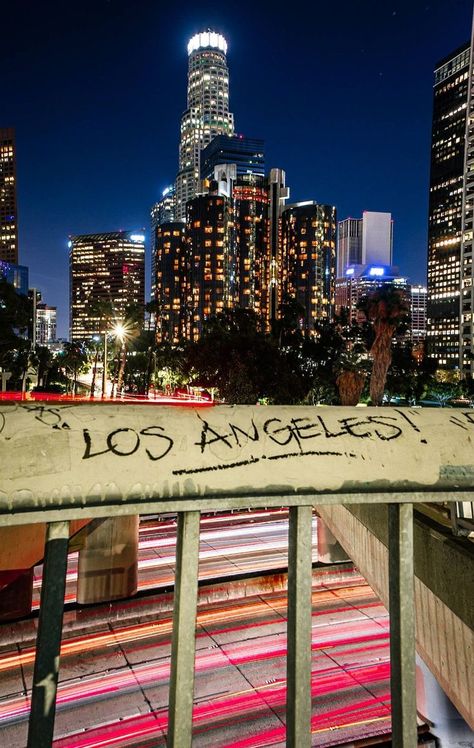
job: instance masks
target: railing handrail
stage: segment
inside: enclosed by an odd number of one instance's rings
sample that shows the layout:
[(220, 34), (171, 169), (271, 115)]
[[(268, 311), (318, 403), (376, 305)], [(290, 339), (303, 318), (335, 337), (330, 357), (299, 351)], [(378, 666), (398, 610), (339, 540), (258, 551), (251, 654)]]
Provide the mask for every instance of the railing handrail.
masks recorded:
[(50, 407), (21, 403), (0, 409), (0, 526), (48, 521), (48, 527), (29, 733), (29, 748), (52, 745), (69, 528), (70, 519), (178, 511), (177, 563), (173, 631), (168, 744), (176, 748), (191, 746), (194, 669), (194, 644), (200, 511), (269, 506), (290, 506), (288, 590), (287, 747), (309, 748), (311, 741), (311, 515), (314, 504), (387, 503), (389, 507), (389, 565), (393, 747), (412, 748), (416, 743), (414, 591), (413, 562), (413, 504), (422, 501), (460, 501), (472, 499), (474, 476), (471, 439), (474, 434), (474, 414), (389, 408), (377, 409), (291, 407), (218, 407), (203, 413), (188, 409), (82, 404)]

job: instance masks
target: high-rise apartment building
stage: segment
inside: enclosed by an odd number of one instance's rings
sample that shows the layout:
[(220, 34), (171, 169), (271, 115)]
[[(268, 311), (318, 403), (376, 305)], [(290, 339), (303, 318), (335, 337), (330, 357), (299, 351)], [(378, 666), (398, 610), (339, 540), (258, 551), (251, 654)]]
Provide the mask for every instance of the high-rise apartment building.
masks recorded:
[(157, 277), (151, 282), (154, 289), (154, 297), (158, 307), (157, 311), (156, 330), (158, 342), (167, 341), (173, 343), (177, 343), (181, 337), (186, 336), (186, 314), (188, 289), (187, 285), (188, 271), (188, 258), (185, 237), (185, 224), (181, 222), (165, 222), (159, 224), (155, 230), (155, 259), (153, 263)]
[(156, 252), (155, 240), (157, 235), (156, 230), (158, 226), (167, 223), (174, 221), (175, 213), (175, 189), (174, 185), (170, 185), (163, 190), (162, 196), (161, 200), (155, 203), (150, 210), (151, 226), (151, 297), (155, 299), (155, 290), (156, 270), (155, 266)]
[(41, 302), (36, 305), (36, 345), (40, 346), (49, 347), (56, 343), (57, 337), (57, 307), (48, 305), (45, 303)]
[(281, 269), (283, 294), (296, 300), (305, 310), (303, 326), (306, 333), (313, 334), (315, 322), (332, 319), (334, 310), (336, 244), (337, 223), (335, 206), (321, 205), (312, 200), (287, 206), (282, 215), (282, 265)]
[(459, 367), (464, 376), (474, 379), (474, 266), (473, 262), (474, 248), (474, 17), (473, 19), (468, 76), (467, 126), (466, 130), (464, 168), (463, 216), (462, 231), (461, 260), (460, 331), (460, 342)]
[(218, 135), (233, 135), (234, 131), (233, 115), (229, 110), (229, 74), (226, 57), (227, 43), (223, 35), (208, 31), (194, 35), (188, 45), (188, 72), (187, 107), (182, 116), (179, 152), (179, 170), (176, 180), (176, 220), (186, 220), (186, 204), (196, 193), (200, 172), (200, 158), (202, 149), (210, 143), (212, 139)]
[(265, 178), (258, 174), (247, 173), (238, 176), (233, 186), (233, 197), (235, 234), (236, 302), (239, 307), (253, 310), (259, 315), (268, 317), (269, 287), (268, 282), (270, 271), (268, 228), (268, 214), (269, 200), (267, 184)]
[[(461, 249), (463, 234), (463, 204), (465, 200), (465, 141), (468, 100), (472, 79), (470, 72), (470, 44), (465, 44), (443, 59), (437, 64), (434, 75), (428, 236), (428, 260), (427, 339), (428, 355), (435, 359), (441, 368), (456, 368), (459, 364), (461, 257)], [(465, 254), (467, 276), (469, 275), (467, 258), (469, 253), (468, 249)]]
[(393, 243), (393, 221), (390, 213), (368, 211), (364, 211), (361, 219), (348, 218), (338, 223), (337, 268), (337, 277), (344, 277), (346, 268), (352, 265), (365, 265), (371, 263), (386, 265), (392, 265)]
[(144, 234), (131, 231), (111, 232), (71, 236), (69, 241), (70, 287), (70, 340), (81, 340), (90, 338), (94, 335), (105, 332), (105, 324), (95, 306), (97, 301), (106, 301), (111, 302), (116, 320), (123, 320), (127, 307), (135, 305), (144, 307), (144, 284), (145, 238)]
[(250, 138), (240, 135), (218, 135), (201, 151), (200, 179), (210, 179), (214, 173), (215, 167), (221, 164), (235, 164), (237, 176), (241, 176), (248, 173), (257, 174), (263, 176), (265, 167), (264, 160), (264, 143), (263, 139)]
[(187, 203), (187, 215), (186, 238), (188, 245), (188, 296), (186, 325), (189, 337), (195, 340), (200, 337), (204, 323), (209, 317), (235, 305), (236, 283), (234, 243), (234, 226), (232, 200), (225, 196), (211, 192), (197, 196)]
[(0, 128), (0, 260), (14, 264), (18, 264), (18, 226), (16, 180), (16, 163), (15, 134), (13, 128)]
[(283, 262), (282, 253), (282, 215), (286, 201), (289, 197), (290, 191), (286, 184), (286, 176), (283, 170), (275, 168), (270, 170), (267, 180), (267, 186), (269, 198), (268, 233), (268, 247), (269, 251), (268, 276), (265, 280), (265, 285), (268, 290), (268, 300), (265, 305), (268, 324), (270, 328), (278, 317), (282, 298), (281, 270)]

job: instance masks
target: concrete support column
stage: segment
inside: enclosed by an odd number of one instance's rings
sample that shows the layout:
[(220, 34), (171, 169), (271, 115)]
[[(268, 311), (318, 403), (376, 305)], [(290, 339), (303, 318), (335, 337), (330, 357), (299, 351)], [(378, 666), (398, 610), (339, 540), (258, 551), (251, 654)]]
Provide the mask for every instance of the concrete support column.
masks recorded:
[(417, 654), (416, 663), (416, 698), (418, 713), (424, 718), (430, 721), (432, 725), (430, 732), (437, 738), (440, 748), (461, 748), (472, 745), (473, 732), (439, 685), (436, 679), (422, 659)]
[(77, 600), (81, 605), (108, 601), (133, 595), (137, 590), (138, 534), (139, 516), (112, 517), (101, 522), (94, 522), (89, 525), (83, 548), (79, 552)]
[(329, 529), (322, 519), (318, 516), (316, 521), (317, 537), (318, 561), (324, 563), (336, 563), (350, 560), (346, 552)]

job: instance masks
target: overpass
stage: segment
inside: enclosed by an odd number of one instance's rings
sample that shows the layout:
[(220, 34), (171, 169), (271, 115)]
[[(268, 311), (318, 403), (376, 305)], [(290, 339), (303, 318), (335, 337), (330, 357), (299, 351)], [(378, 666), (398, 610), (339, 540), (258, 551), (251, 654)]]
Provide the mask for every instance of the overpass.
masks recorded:
[[(416, 745), (415, 664), (415, 604), (417, 616), (416, 645), (471, 726), (473, 628), (469, 600), (473, 556), (467, 541), (439, 541), (415, 521), (415, 557), (413, 553), (413, 507), (424, 502), (471, 502), (474, 485), (473, 450), (474, 418), (471, 412), (339, 408), (220, 406), (216, 408), (174, 408), (151, 405), (74, 404), (60, 405), (21, 403), (2, 406), (0, 417), (0, 528), (48, 522), (44, 573), (31, 710), (29, 746), (52, 745), (65, 573), (71, 522), (106, 518), (129, 535), (140, 513), (178, 512), (178, 539), (169, 712), (169, 745), (182, 748), (191, 744), (199, 512), (281, 505), (290, 506), (287, 689), (287, 745), (302, 748), (310, 745), (311, 607), (311, 514), (315, 507), (390, 609), (391, 629), (393, 746)], [(89, 557), (102, 573), (115, 565), (97, 542)], [(122, 549), (124, 542), (109, 542), (107, 548)]]

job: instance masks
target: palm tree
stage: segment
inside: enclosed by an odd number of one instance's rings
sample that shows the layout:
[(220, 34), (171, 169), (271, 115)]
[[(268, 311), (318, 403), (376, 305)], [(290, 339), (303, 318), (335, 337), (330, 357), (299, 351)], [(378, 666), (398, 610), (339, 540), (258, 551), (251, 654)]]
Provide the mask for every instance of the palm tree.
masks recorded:
[[(91, 304), (91, 316), (98, 318), (98, 333), (106, 335), (110, 322), (113, 317), (113, 306), (110, 300), (103, 298), (99, 298)], [(99, 353), (99, 345), (96, 345), (93, 365), (91, 386), (90, 397), (93, 398), (95, 393), (95, 387)], [(103, 362), (104, 370), (108, 363), (104, 360)], [(106, 346), (104, 342), (104, 358), (105, 360), (105, 354)]]
[(402, 290), (393, 284), (383, 284), (370, 293), (359, 302), (358, 308), (365, 313), (367, 320), (372, 323), (374, 338), (370, 351), (373, 362), (370, 384), (370, 395), (372, 404), (378, 406), (382, 403), (387, 374), (392, 358), (391, 348), (393, 335), (408, 319), (409, 306)]
[(356, 345), (350, 350), (345, 350), (340, 354), (335, 368), (337, 373), (336, 383), (338, 390), (341, 405), (354, 406), (358, 404), (364, 387), (367, 369), (367, 360), (366, 353), (363, 346)]

